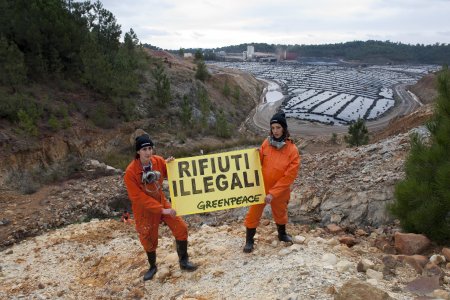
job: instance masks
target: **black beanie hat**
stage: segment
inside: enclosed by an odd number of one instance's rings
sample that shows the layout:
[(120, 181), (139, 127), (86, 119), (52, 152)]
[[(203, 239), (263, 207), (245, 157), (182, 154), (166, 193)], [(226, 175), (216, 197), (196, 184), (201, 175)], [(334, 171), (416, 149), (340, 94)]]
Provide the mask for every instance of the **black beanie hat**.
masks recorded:
[(273, 116), (270, 121), (270, 124), (277, 123), (281, 125), (284, 129), (288, 129), (286, 128), (288, 127), (286, 119), (285, 114), (282, 110), (281, 112), (279, 112), (274, 115)]
[(136, 143), (136, 151), (138, 151), (143, 148), (146, 147), (150, 146), (153, 147), (154, 145), (152, 141), (148, 135), (146, 134), (136, 137), (135, 141)]

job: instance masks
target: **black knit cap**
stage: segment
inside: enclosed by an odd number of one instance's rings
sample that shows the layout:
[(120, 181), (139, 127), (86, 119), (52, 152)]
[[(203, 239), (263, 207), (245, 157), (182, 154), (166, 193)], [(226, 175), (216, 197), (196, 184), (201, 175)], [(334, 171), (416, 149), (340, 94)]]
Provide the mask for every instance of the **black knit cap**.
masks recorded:
[(270, 124), (277, 123), (281, 125), (284, 129), (288, 129), (286, 128), (288, 127), (286, 119), (285, 114), (282, 110), (281, 112), (279, 112), (274, 115), (273, 116), (270, 121)]
[(154, 144), (150, 138), (147, 134), (146, 134), (136, 137), (135, 141), (136, 147), (136, 151), (138, 151), (143, 148), (148, 146), (153, 147), (154, 145)]

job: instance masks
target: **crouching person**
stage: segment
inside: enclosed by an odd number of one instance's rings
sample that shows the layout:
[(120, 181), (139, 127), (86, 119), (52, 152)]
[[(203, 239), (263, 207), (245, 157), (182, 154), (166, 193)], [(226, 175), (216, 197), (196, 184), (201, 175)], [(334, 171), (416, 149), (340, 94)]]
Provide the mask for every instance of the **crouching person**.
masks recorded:
[(167, 175), (166, 162), (171, 162), (174, 158), (170, 157), (166, 160), (152, 153), (154, 144), (148, 135), (144, 134), (137, 137), (135, 141), (136, 151), (135, 159), (129, 164), (126, 170), (124, 179), (129, 198), (131, 201), (136, 227), (140, 241), (146, 251), (150, 267), (144, 276), (144, 281), (152, 279), (157, 271), (156, 260), (156, 251), (158, 244), (158, 229), (161, 221), (167, 224), (176, 240), (176, 248), (179, 258), (180, 269), (190, 271), (194, 271), (198, 267), (190, 263), (187, 251), (187, 243), (188, 233), (187, 226), (182, 218), (176, 216), (176, 211), (171, 208), (171, 204), (167, 200), (162, 190), (163, 180)]

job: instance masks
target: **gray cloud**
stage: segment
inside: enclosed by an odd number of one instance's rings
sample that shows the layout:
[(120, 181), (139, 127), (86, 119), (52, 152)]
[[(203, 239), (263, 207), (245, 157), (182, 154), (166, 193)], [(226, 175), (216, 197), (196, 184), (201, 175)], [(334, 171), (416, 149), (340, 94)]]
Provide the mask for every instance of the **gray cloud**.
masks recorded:
[(249, 42), (317, 44), (373, 39), (416, 44), (416, 43), (433, 44), (437, 42), (450, 44), (450, 23), (447, 16), (450, 11), (450, 0), (350, 0), (341, 1), (325, 0), (283, 0), (273, 1), (265, 0), (227, 1), (197, 0), (184, 1), (168, 0), (151, 1), (141, 0), (128, 1), (118, 0), (103, 0), (104, 7), (113, 13), (124, 31), (133, 28), (141, 41), (165, 48), (172, 49), (195, 47), (210, 48)]

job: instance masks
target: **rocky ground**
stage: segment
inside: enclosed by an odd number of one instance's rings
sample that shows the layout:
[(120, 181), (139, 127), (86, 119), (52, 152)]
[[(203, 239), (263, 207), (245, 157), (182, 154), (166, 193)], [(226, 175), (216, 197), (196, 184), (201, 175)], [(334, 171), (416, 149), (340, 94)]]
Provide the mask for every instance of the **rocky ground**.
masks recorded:
[[(393, 199), (393, 186), (404, 176), (403, 165), (409, 146), (409, 132), (361, 147), (303, 153), (300, 174), (294, 185), (289, 210), (290, 223), (287, 230), (295, 237), (295, 244), (290, 245), (278, 242), (269, 209), (265, 212), (262, 224), (258, 230), (256, 251), (249, 255), (242, 253), (245, 231), (241, 223), (247, 208), (235, 209), (185, 217), (190, 226), (190, 253), (192, 260), (200, 265), (198, 271), (191, 273), (181, 272), (178, 267), (173, 238), (165, 225), (161, 227), (158, 255), (158, 272), (155, 280), (144, 284), (141, 277), (147, 268), (146, 258), (133, 227), (119, 222), (119, 217), (128, 204), (121, 171), (112, 169), (96, 161), (87, 161), (79, 178), (42, 189), (32, 197), (1, 193), (0, 210), (0, 230), (2, 251), (0, 255), (0, 298), (13, 299), (131, 299), (243, 299), (352, 299), (349, 294), (366, 299), (449, 299), (450, 249), (427, 243), (426, 247), (409, 252), (400, 247), (394, 236), (400, 230), (383, 207)], [(414, 129), (426, 139), (427, 134), (423, 128)], [(305, 146), (306, 141), (299, 141), (300, 148)]]
[[(358, 244), (351, 247), (341, 243), (336, 228), (332, 227), (328, 230), (301, 225), (288, 225), (289, 232), (294, 235), (295, 242), (292, 246), (278, 241), (273, 223), (269, 219), (264, 219), (256, 237), (256, 250), (250, 254), (243, 253), (244, 229), (239, 221), (214, 227), (206, 225), (190, 228), (190, 259), (199, 265), (198, 271), (190, 273), (179, 270), (174, 241), (167, 227), (162, 225), (160, 243), (157, 253), (158, 269), (156, 277), (151, 281), (144, 283), (142, 277), (147, 268), (146, 258), (132, 226), (115, 220), (92, 220), (87, 223), (71, 225), (25, 241), (1, 252), (0, 297), (4, 299), (229, 299), (338, 299), (348, 293), (360, 293), (354, 285), (363, 285), (364, 299), (417, 299), (417, 293), (408, 292), (408, 284), (420, 276), (411, 265), (398, 261), (398, 256), (392, 256), (373, 246), (377, 238), (384, 235), (381, 231), (365, 237), (366, 233), (361, 230)], [(422, 299), (448, 299), (449, 279), (447, 269), (441, 285), (437, 282), (418, 293), (436, 296)], [(395, 265), (388, 265), (389, 256)]]

